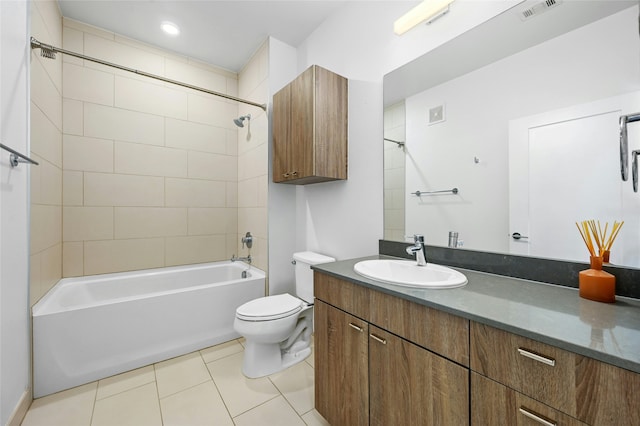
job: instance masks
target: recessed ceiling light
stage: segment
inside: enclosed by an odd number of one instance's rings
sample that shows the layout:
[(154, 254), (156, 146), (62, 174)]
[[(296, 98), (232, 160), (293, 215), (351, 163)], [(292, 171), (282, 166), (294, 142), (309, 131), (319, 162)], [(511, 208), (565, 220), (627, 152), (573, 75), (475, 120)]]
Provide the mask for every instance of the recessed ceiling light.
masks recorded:
[(172, 36), (176, 36), (180, 34), (180, 30), (177, 25), (173, 23), (168, 21), (165, 21), (161, 23), (161, 27), (163, 31), (167, 34)]

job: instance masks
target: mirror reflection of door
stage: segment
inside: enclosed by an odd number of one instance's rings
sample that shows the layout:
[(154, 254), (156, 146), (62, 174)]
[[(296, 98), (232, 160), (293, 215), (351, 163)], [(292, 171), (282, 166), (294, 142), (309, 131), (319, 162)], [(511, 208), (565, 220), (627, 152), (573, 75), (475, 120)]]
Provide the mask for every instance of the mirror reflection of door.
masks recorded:
[[(511, 239), (510, 248), (512, 253), (587, 262), (589, 254), (574, 224), (585, 220), (599, 220), (604, 228), (607, 221), (610, 229), (614, 221), (626, 221), (623, 230), (613, 246), (610, 262), (640, 267), (640, 194), (632, 192), (631, 182), (623, 182), (620, 177), (620, 164), (618, 140), (619, 115), (640, 111), (640, 92), (510, 121), (510, 232), (517, 232), (529, 238), (523, 239)], [(640, 126), (630, 127), (630, 150), (640, 146)]]

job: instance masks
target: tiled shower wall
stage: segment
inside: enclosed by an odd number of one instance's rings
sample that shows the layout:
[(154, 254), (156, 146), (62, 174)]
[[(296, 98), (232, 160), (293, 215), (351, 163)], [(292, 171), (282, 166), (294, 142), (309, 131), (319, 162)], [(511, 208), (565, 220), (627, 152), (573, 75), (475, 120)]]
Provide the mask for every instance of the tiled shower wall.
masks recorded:
[[(405, 148), (388, 141), (384, 141), (384, 240), (405, 241), (405, 199), (406, 195), (405, 180), (405, 165), (406, 157)], [(403, 101), (387, 107), (384, 111), (384, 137), (401, 142), (406, 141), (405, 127), (405, 105)]]
[[(229, 259), (234, 254), (245, 256), (247, 251), (240, 249), (239, 238), (248, 230), (257, 238), (251, 253), (258, 267), (266, 268), (266, 224), (267, 116), (260, 108), (243, 106), (235, 102), (60, 54), (55, 60), (40, 58), (38, 49), (32, 52), (31, 153), (42, 165), (32, 168), (32, 188), (31, 299), (33, 304), (62, 277), (77, 276)], [(36, 1), (32, 7), (32, 35), (41, 41), (83, 54), (238, 97), (238, 74), (155, 48), (79, 22), (62, 18), (55, 1)], [(245, 96), (256, 102), (266, 103), (267, 95), (265, 88), (268, 48), (266, 42), (241, 73)], [(252, 113), (251, 140), (246, 141), (246, 129), (237, 129), (232, 118)]]
[[(32, 50), (30, 62), (31, 68), (31, 104), (30, 131), (31, 157), (38, 162), (40, 166), (28, 166), (31, 174), (30, 295), (32, 305), (62, 277), (62, 138), (62, 61), (42, 58), (39, 50)], [(56, 45), (62, 45), (62, 20), (56, 1), (33, 1), (31, 5), (31, 28), (32, 36), (41, 41)]]

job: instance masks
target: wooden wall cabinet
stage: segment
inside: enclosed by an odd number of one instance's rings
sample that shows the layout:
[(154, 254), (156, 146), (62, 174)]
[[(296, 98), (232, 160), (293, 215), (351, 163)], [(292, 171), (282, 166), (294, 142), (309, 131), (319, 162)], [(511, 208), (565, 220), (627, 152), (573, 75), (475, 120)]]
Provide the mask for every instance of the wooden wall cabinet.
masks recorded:
[(347, 179), (348, 104), (348, 81), (343, 77), (314, 64), (294, 80), (275, 94), (273, 98), (273, 181), (277, 183), (287, 183), (300, 185), (330, 181)]
[[(316, 272), (314, 282), (316, 299), (315, 308), (315, 373), (316, 387), (315, 398), (316, 408), (332, 426), (349, 425), (403, 425), (424, 424), (469, 425), (469, 369), (443, 356), (457, 353), (456, 345), (442, 345), (439, 340), (456, 340), (468, 345), (468, 321), (455, 316), (438, 316), (438, 311), (407, 301), (401, 301), (414, 305), (406, 308), (418, 316), (410, 318), (391, 306), (387, 309), (381, 308), (381, 301), (388, 297), (401, 300), (333, 277)], [(429, 347), (428, 330), (422, 334), (424, 318), (432, 323), (436, 335), (447, 329), (451, 334), (443, 339), (435, 339), (437, 350), (443, 349), (448, 354), (436, 353)], [(417, 329), (419, 331), (408, 334), (426, 343), (426, 347), (409, 340), (402, 330)], [(452, 324), (438, 323), (451, 320)], [(382, 326), (395, 329), (390, 331)]]

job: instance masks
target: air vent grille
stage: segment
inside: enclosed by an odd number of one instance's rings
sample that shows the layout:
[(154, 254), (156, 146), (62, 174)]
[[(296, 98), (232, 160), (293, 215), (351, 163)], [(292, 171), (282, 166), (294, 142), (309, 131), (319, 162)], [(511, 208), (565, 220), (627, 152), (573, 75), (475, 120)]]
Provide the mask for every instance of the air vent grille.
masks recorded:
[(563, 0), (545, 0), (535, 4), (532, 6), (522, 10), (520, 15), (522, 20), (527, 20), (532, 18), (548, 10), (561, 4)]

